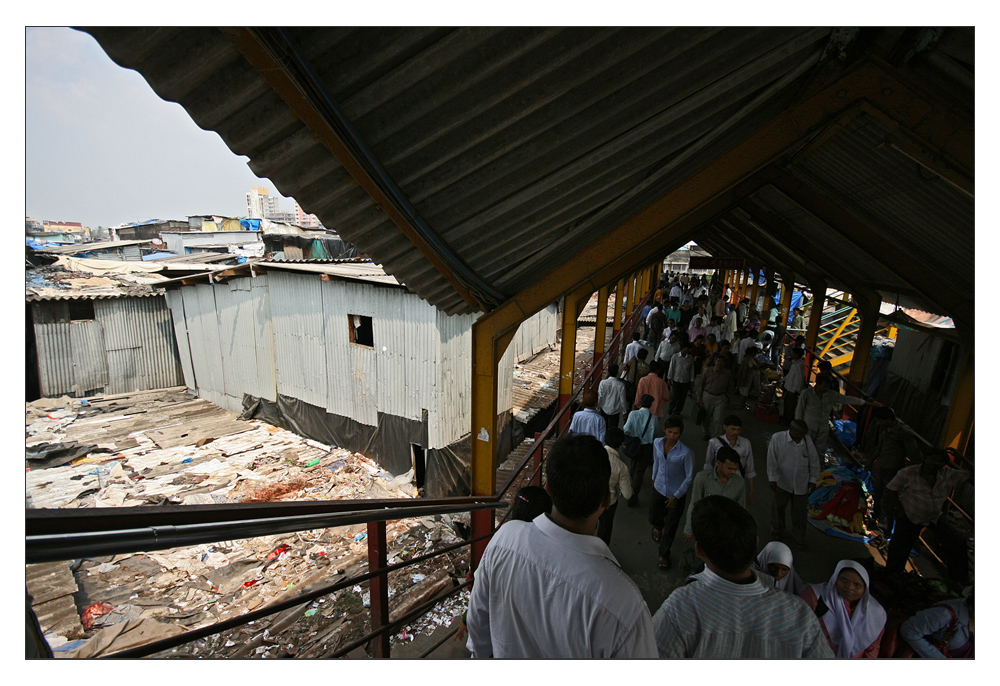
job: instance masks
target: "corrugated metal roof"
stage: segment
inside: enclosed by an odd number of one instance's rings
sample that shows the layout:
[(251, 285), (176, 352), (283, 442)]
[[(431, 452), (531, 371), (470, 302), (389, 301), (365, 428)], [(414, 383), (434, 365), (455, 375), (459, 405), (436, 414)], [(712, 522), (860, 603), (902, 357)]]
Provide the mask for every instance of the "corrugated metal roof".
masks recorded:
[(54, 248), (39, 248), (35, 252), (51, 254), (65, 254), (69, 255), (86, 252), (120, 249), (125, 247), (149, 244), (151, 240), (135, 240), (131, 241), (112, 241), (85, 243), (72, 245), (62, 246)]
[[(249, 35), (280, 62), (299, 57), (307, 68), (310, 101), (334, 103), (417, 214), (473, 276), (505, 298), (521, 292), (754, 132), (831, 76), (871, 54), (919, 92), (934, 91), (971, 116), (974, 99), (974, 29), (601, 27), (475, 28), (336, 27), (330, 28), (253, 29)], [(250, 157), (250, 168), (383, 265), (386, 273), (447, 313), (471, 312), (461, 293), (404, 234), (252, 66), (229, 38), (234, 32), (200, 28), (89, 28), (115, 62), (138, 70), (162, 98), (180, 103), (200, 127), (217, 131), (233, 152)], [(827, 224), (804, 216), (794, 201), (753, 191), (754, 200), (829, 246), (814, 268), (833, 273), (843, 264), (857, 264), (857, 274), (874, 288), (910, 298), (926, 309), (934, 309), (924, 285), (913, 289), (914, 264), (945, 273), (955, 293), (972, 292), (973, 200), (931, 178), (891, 144), (901, 135), (863, 113), (829, 138), (787, 161), (787, 173), (816, 187), (883, 238), (907, 264), (905, 283), (879, 266), (883, 259), (837, 240)], [(738, 232), (730, 241), (715, 239), (715, 247), (727, 251), (741, 244)], [(714, 221), (701, 228), (708, 247), (720, 225)], [(921, 141), (899, 139), (907, 150), (921, 149)]]

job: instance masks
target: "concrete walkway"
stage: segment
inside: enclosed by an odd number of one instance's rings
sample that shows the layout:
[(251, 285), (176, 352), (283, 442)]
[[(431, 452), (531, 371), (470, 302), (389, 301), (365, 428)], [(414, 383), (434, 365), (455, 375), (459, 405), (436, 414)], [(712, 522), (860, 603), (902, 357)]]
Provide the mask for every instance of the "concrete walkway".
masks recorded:
[[(652, 492), (651, 469), (647, 473), (636, 508), (628, 508), (624, 502), (619, 503), (610, 547), (624, 570), (634, 579), (654, 614), (672, 590), (683, 584), (689, 570), (683, 563), (683, 551), (693, 545), (682, 539), (683, 522), (679, 528), (671, 549), (672, 567), (668, 570), (658, 569), (657, 544), (653, 542), (647, 515)], [(737, 414), (743, 421), (742, 435), (750, 440), (753, 446), (756, 472), (754, 502), (748, 508), (758, 523), (759, 549), (771, 540), (769, 536), (771, 516), (772, 494), (767, 482), (766, 461), (768, 440), (773, 433), (787, 429), (787, 425), (761, 422), (752, 413), (732, 403), (725, 414)], [(825, 534), (810, 524), (806, 533), (807, 551), (800, 552), (792, 545), (796, 570), (804, 582), (817, 583), (827, 581), (839, 560), (871, 557), (865, 544)], [(702, 440), (702, 427), (693, 423), (697, 407), (689, 400), (682, 415), (685, 422), (685, 428), (680, 440), (694, 451), (698, 471), (704, 467), (707, 441)]]

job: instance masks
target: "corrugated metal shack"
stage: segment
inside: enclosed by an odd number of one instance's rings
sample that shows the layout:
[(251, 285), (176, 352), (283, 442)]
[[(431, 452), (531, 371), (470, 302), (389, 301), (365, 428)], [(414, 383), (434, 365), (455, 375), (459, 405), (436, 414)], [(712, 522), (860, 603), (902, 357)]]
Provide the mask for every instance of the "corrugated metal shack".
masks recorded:
[[(426, 302), (370, 262), (351, 261), (324, 263), (260, 262), (165, 282), (186, 384), (193, 392), (229, 410), (242, 411), (314, 439), (365, 454), (396, 475), (412, 470), (428, 496), (468, 493), (471, 362), (471, 327), (478, 314), (447, 315)], [(552, 305), (524, 324), (501, 365), (498, 405), (512, 448), (517, 426), (511, 422), (513, 363), (555, 343), (558, 313)]]
[[(37, 392), (44, 397), (114, 394), (177, 386), (183, 383), (169, 311), (162, 293), (156, 292), (149, 282), (163, 277), (148, 274), (141, 276), (126, 274), (99, 276), (91, 274), (55, 270), (29, 272), (26, 287), (26, 301), (32, 332), (35, 358), (37, 369)], [(33, 385), (32, 373), (35, 369), (28, 369), (29, 386)]]

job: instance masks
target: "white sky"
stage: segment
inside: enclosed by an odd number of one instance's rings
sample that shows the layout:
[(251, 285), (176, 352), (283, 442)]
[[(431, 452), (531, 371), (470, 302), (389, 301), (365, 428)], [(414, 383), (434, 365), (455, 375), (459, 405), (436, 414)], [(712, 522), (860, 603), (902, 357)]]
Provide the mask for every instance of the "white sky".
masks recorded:
[[(245, 195), (253, 185), (265, 186), (277, 195), (274, 185), (255, 176), (246, 164), (248, 158), (231, 153), (217, 133), (200, 130), (180, 105), (160, 99), (137, 72), (120, 67), (111, 60), (89, 34), (67, 28), (27, 28), (25, 36), (26, 215), (41, 220), (81, 222), (86, 226), (106, 226), (155, 218), (183, 220), (194, 214), (247, 215)], [(281, 211), (294, 211), (291, 199), (281, 199)]]

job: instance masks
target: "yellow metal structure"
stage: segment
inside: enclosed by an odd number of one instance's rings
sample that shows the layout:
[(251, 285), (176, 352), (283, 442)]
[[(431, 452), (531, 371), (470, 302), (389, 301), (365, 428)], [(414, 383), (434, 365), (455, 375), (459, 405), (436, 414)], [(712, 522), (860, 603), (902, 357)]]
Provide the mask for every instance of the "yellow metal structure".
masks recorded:
[(953, 449), (960, 453), (966, 453), (974, 428), (974, 398), (975, 384), (973, 351), (967, 348), (963, 351), (956, 382), (951, 398), (949, 408), (942, 433), (942, 442), (941, 447)]
[[(664, 254), (691, 239), (700, 227), (763, 186), (764, 176), (781, 175), (772, 164), (813, 136), (820, 134), (847, 111), (861, 102), (928, 146), (947, 165), (973, 177), (973, 122), (940, 103), (915, 108), (914, 103), (925, 103), (923, 96), (891, 74), (878, 60), (869, 59), (777, 115), (766, 124), (647, 206), (479, 319), (473, 327), (473, 373), (472, 478), (474, 494), (492, 493), (496, 411), (496, 364), (520, 322), (562, 296), (585, 286), (592, 292), (647, 263), (650, 255)], [(778, 183), (779, 189), (788, 190), (790, 183)], [(855, 242), (865, 243), (864, 237), (851, 236)], [(626, 290), (634, 292), (634, 277)]]
[(848, 379), (857, 387), (861, 388), (864, 382), (874, 335), (878, 325), (881, 301), (879, 297), (861, 301), (861, 325), (856, 338)]
[(857, 314), (857, 309), (855, 308), (849, 312), (831, 338), (827, 342), (819, 354), (820, 358), (824, 357), (838, 339)]

